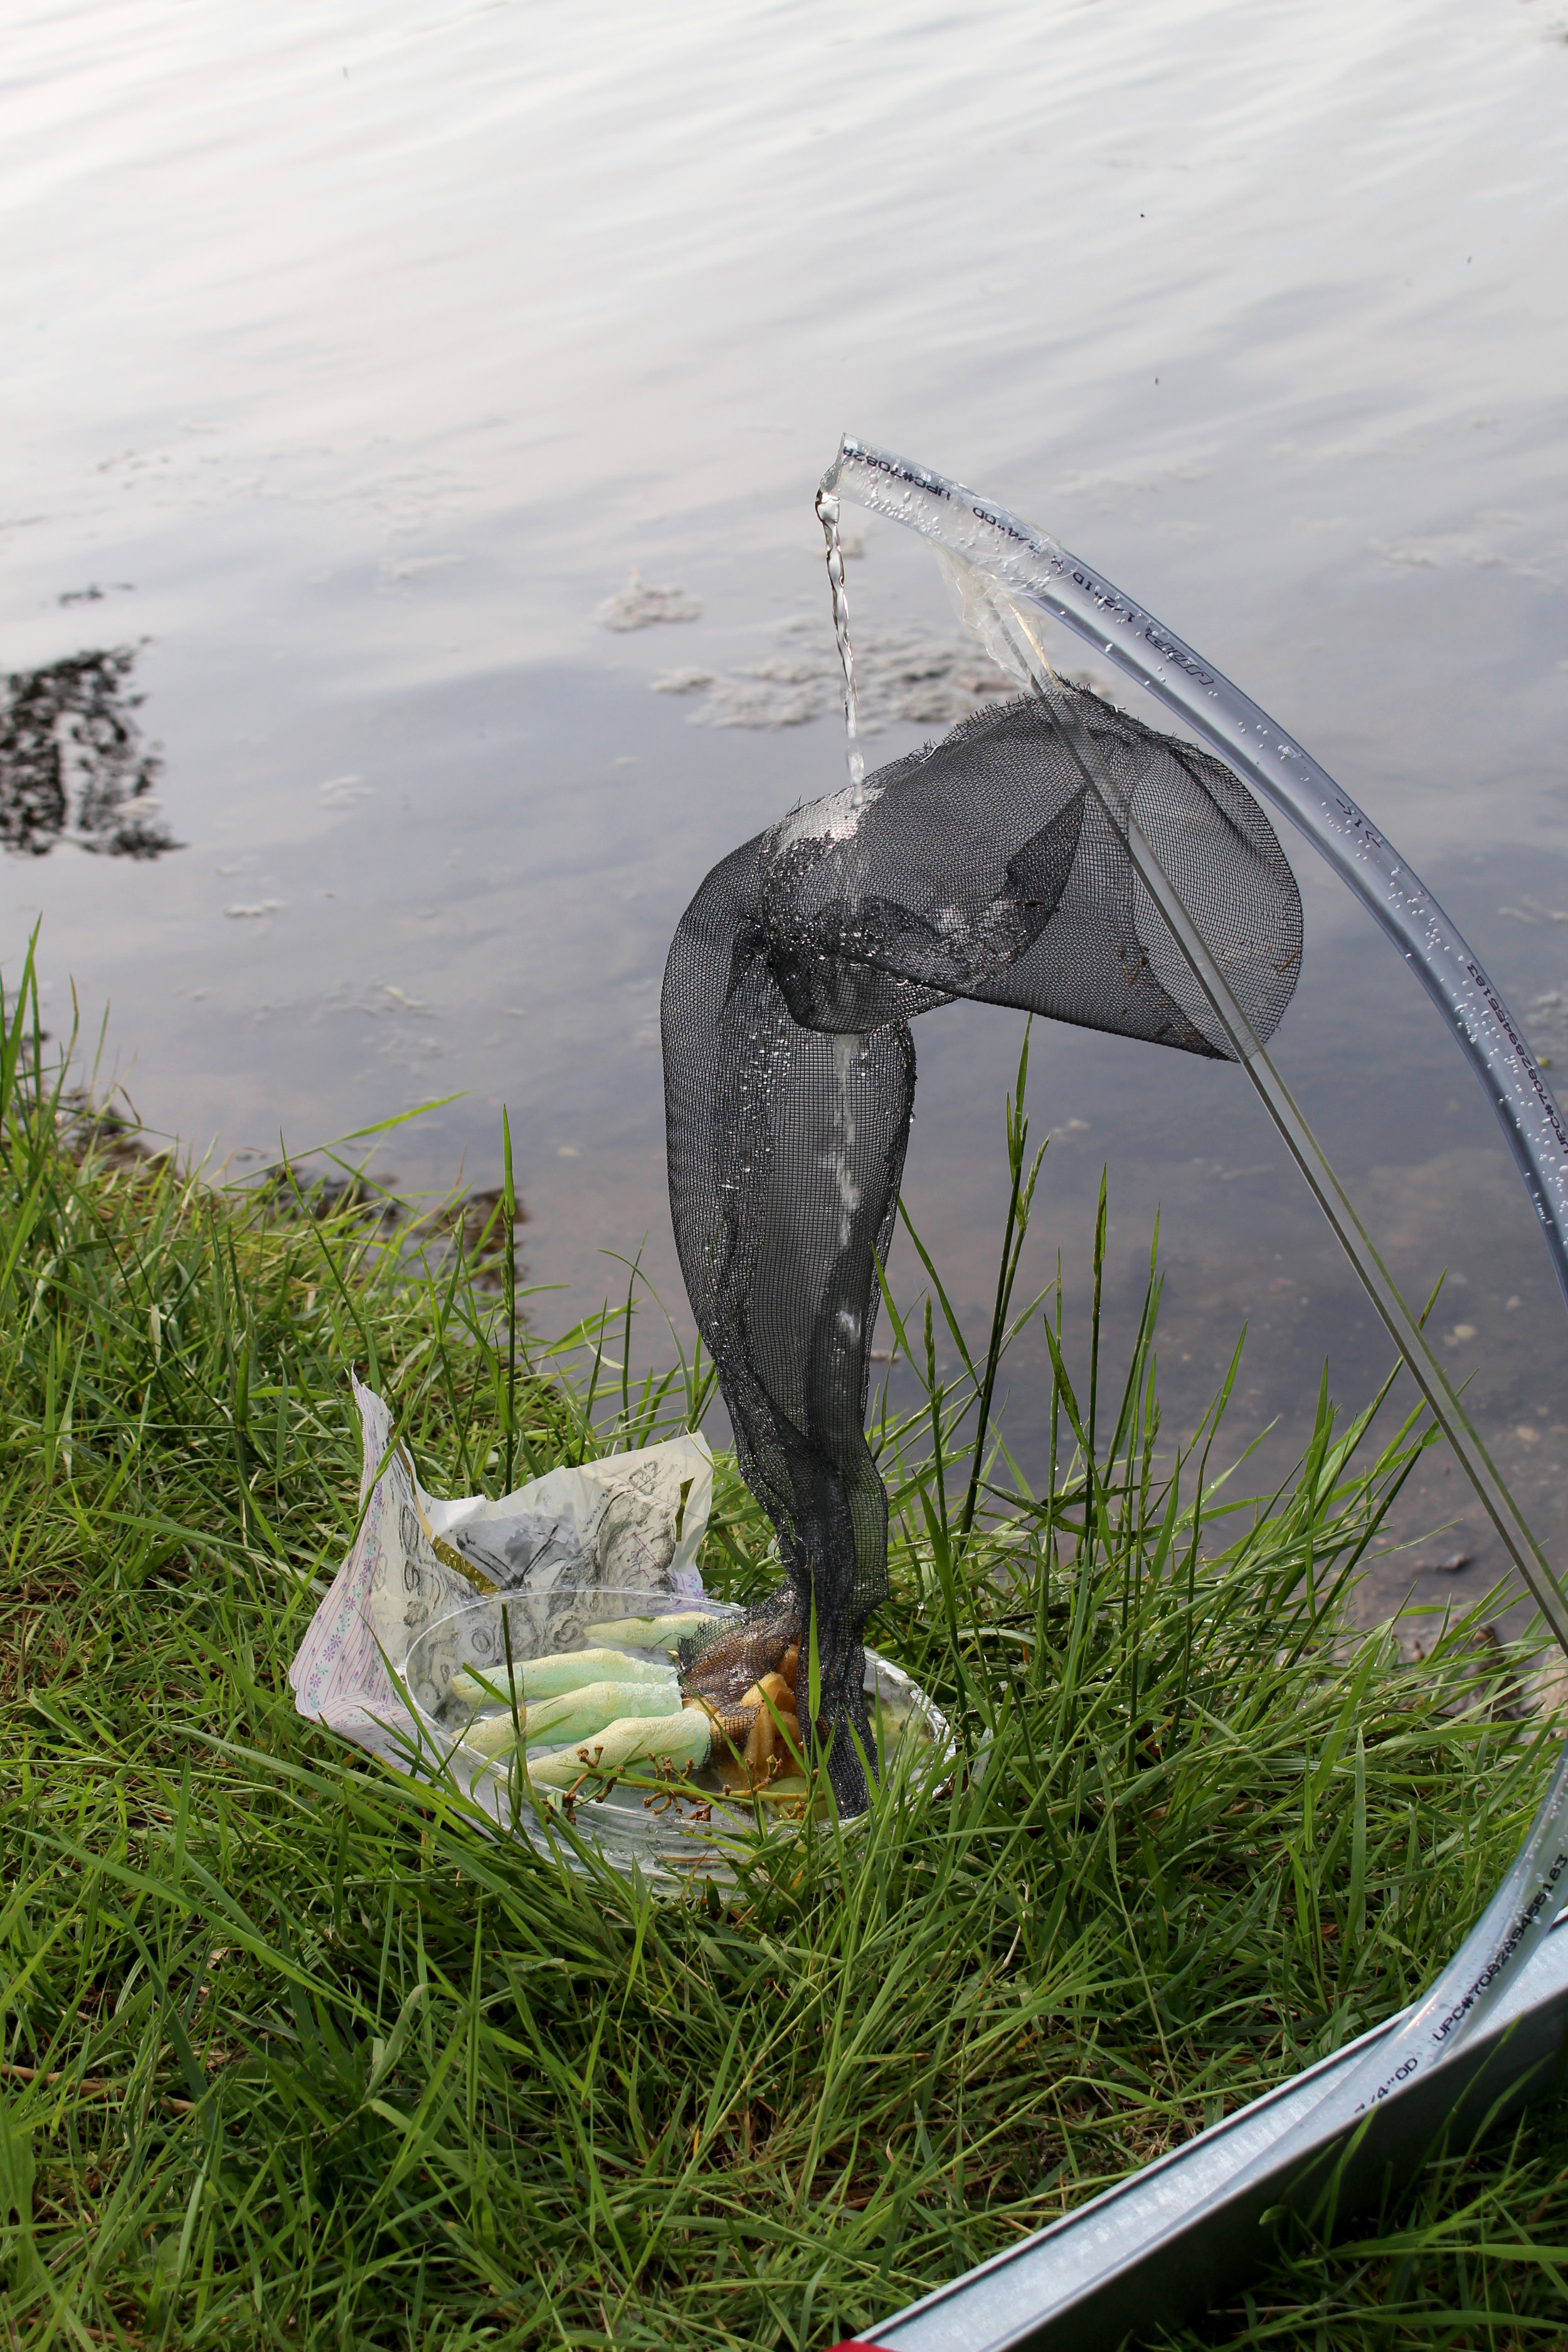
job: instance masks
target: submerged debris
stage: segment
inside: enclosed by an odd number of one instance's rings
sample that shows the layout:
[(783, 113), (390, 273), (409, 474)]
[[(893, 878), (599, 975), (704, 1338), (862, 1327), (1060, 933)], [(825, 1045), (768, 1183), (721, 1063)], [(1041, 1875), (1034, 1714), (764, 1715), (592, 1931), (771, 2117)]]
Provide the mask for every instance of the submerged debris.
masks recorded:
[[(382, 1236), (413, 1251), (454, 1252), (466, 1262), (478, 1289), (499, 1293), (504, 1288), (507, 1255), (503, 1189), (483, 1188), (442, 1199), (433, 1207), (398, 1193), (395, 1176), (379, 1181), (353, 1170), (312, 1171), (290, 1162), (262, 1172), (247, 1189), (260, 1196), (269, 1216), (282, 1223), (352, 1223), (367, 1237)], [(172, 1156), (173, 1143), (144, 1131), (135, 1118), (79, 1089), (62, 1096), (56, 1118), (62, 1148), (78, 1165), (90, 1159), (97, 1167), (153, 1174)], [(513, 1230), (530, 1221), (527, 1205), (519, 1198), (513, 1203)], [(521, 1280), (525, 1268), (514, 1247), (515, 1273)]]
[[(504, 1288), (507, 1255), (503, 1189), (494, 1186), (443, 1199), (433, 1209), (399, 1194), (395, 1177), (378, 1182), (353, 1171), (313, 1175), (290, 1165), (267, 1172), (259, 1184), (282, 1217), (309, 1217), (321, 1222), (349, 1220), (369, 1234), (395, 1236), (410, 1250), (453, 1252), (468, 1263), (476, 1287), (496, 1293)], [(521, 1199), (513, 1200), (513, 1229), (529, 1222), (529, 1210)], [(524, 1266), (514, 1252), (515, 1272), (521, 1279)]]
[[(956, 724), (987, 701), (1014, 690), (1003, 673), (968, 644), (909, 632), (868, 633), (857, 653), (859, 732), (872, 734), (895, 722), (946, 727)], [(773, 728), (803, 723), (836, 709), (840, 689), (838, 656), (834, 645), (811, 643), (806, 629), (792, 628), (785, 650), (736, 674), (716, 677), (707, 687), (705, 701), (692, 715), (693, 723), (719, 727)], [(659, 682), (660, 690), (692, 690)]]
[(98, 1169), (151, 1172), (168, 1156), (172, 1147), (165, 1141), (149, 1139), (133, 1118), (128, 1118), (109, 1105), (96, 1102), (84, 1091), (77, 1091), (61, 1097), (57, 1117), (61, 1144), (70, 1159), (79, 1166), (89, 1159)]
[[(970, 641), (899, 630), (858, 634), (856, 657), (858, 733), (872, 735), (895, 723), (950, 729), (988, 704), (1016, 691), (1011, 680)], [(773, 730), (806, 723), (838, 709), (842, 683), (837, 650), (831, 641), (818, 643), (815, 625), (803, 618), (787, 625), (783, 649), (763, 660), (727, 674), (695, 667), (671, 669), (651, 681), (656, 693), (704, 698), (690, 715), (693, 725)], [(1102, 692), (1100, 680), (1086, 677), (1074, 682)]]
[(626, 586), (605, 601), (597, 609), (595, 616), (601, 625), (618, 632), (627, 632), (663, 622), (693, 622), (701, 616), (701, 601), (678, 586), (656, 586), (643, 583), (639, 572), (634, 567)]

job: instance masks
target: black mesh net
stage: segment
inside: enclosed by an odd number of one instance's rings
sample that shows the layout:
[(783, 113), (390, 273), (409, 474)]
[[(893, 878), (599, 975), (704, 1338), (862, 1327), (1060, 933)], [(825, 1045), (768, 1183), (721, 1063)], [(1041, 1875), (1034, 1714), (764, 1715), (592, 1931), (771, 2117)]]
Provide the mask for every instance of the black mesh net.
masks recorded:
[[(916, 1076), (910, 1018), (959, 996), (996, 1003), (1214, 1057), (1233, 1058), (1224, 1032), (1146, 888), (1108, 807), (1125, 810), (1153, 847), (1260, 1042), (1272, 1034), (1295, 988), (1302, 941), (1300, 894), (1274, 832), (1239, 780), (1210, 755), (1153, 731), (1089, 691), (1062, 688), (1058, 708), (1027, 696), (976, 716), (944, 739), (784, 819), (716, 866), (679, 922), (666, 970), (662, 1006), (670, 1199), (682, 1273), (731, 1414), (741, 1467), (776, 1529), (786, 1584), (683, 1665), (683, 1680), (740, 1724), (760, 1682), (799, 1643), (799, 1718), (807, 1747), (826, 1753), (842, 1809), (862, 1810), (877, 1759), (863, 1692), (865, 1621), (887, 1592), (887, 1499), (865, 1436), (871, 1339), (908, 1139)], [(820, 1678), (816, 1721), (806, 1699), (813, 1613)]]

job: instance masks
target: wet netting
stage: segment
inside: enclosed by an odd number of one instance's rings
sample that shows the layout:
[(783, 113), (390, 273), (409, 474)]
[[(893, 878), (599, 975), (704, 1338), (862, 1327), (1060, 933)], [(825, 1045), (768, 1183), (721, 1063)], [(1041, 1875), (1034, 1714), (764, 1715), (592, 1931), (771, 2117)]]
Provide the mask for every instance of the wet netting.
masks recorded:
[[(718, 1641), (682, 1658), (682, 1684), (739, 1726), (748, 1693), (799, 1643), (800, 1721), (847, 1813), (863, 1810), (878, 1761), (863, 1690), (865, 1623), (886, 1592), (888, 1501), (865, 1436), (871, 1339), (910, 1124), (915, 1082), (912, 1017), (957, 998), (978, 999), (1212, 1057), (1235, 1058), (1225, 1031), (1135, 869), (1114, 809), (1148, 838), (1261, 1044), (1280, 1020), (1300, 972), (1302, 930), (1300, 894), (1273, 830), (1238, 778), (1208, 753), (1157, 733), (1089, 691), (1068, 687), (986, 709), (941, 740), (791, 814), (717, 865), (680, 920), (666, 967), (662, 1007), (669, 1182), (675, 1236), (689, 1298), (731, 1418), (741, 1468), (775, 1528), (786, 1583)], [(820, 1691), (815, 1719), (805, 1697), (814, 1614)]]

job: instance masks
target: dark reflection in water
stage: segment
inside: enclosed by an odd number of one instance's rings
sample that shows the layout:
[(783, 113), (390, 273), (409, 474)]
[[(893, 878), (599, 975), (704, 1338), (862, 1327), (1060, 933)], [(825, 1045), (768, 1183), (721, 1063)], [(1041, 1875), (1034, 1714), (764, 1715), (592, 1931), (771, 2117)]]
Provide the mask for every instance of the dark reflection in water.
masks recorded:
[(92, 853), (150, 859), (178, 846), (158, 817), (153, 793), (162, 764), (155, 751), (144, 748), (134, 714), (143, 698), (127, 691), (136, 657), (134, 647), (84, 652), (6, 678), (0, 720), (0, 844), (15, 852), (44, 856), (65, 837)]

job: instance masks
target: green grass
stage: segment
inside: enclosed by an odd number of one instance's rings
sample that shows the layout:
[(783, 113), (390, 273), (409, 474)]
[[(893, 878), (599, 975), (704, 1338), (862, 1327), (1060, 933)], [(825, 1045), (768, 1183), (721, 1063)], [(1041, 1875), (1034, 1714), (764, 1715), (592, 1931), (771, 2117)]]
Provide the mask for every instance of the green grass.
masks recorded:
[[(1300, 1473), (1270, 1505), (1230, 1502), (1211, 1423), (1179, 1449), (1157, 1428), (1154, 1284), (1132, 1361), (1113, 1382), (1090, 1333), (1051, 1329), (1058, 1361), (1049, 1490), (1031, 1496), (974, 1421), (1005, 1335), (1029, 1203), (1021, 1100), (1008, 1114), (1015, 1184), (994, 1331), (882, 1442), (894, 1505), (893, 1599), (874, 1630), (986, 1756), (947, 1793), (895, 1789), (853, 1837), (827, 1826), (751, 1863), (732, 1905), (670, 1898), (552, 1864), (298, 1721), (287, 1664), (354, 1529), (360, 1450), (346, 1383), (353, 1365), (388, 1392), (426, 1478), (466, 1492), (552, 1465), (684, 1424), (702, 1379), (632, 1380), (620, 1318), (553, 1354), (509, 1324), (473, 1255), (395, 1249), (354, 1199), (305, 1217), (66, 1137), (61, 1106), (24, 1043), (37, 1010), (24, 995), (0, 1066), (0, 2310), (17, 2345), (826, 2347), (1014, 2240), (1396, 2009), (1453, 1948), (1516, 1849), (1547, 1766), (1547, 1737), (1500, 1716), (1497, 1675), (1456, 1628), (1415, 1676), (1383, 1636), (1348, 1643), (1335, 1610), (1416, 1439), (1337, 1426), (1326, 1397)], [(1405, 2204), (1352, 2246), (1299, 2253), (1207, 2327), (1204, 2340), (1295, 2347), (1563, 2343), (1568, 2120), (1547, 2105), (1510, 2136), (1432, 2165)], [(704, 1567), (712, 1590), (742, 1598), (771, 1581), (764, 1525), (724, 1461)], [(917, 1368), (936, 1360), (929, 1314), (904, 1319)]]

